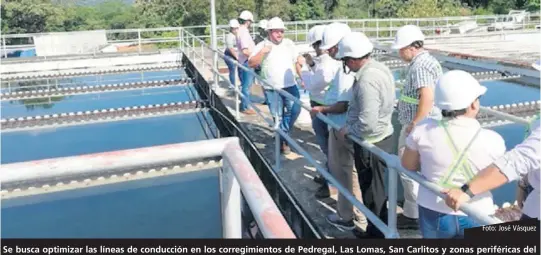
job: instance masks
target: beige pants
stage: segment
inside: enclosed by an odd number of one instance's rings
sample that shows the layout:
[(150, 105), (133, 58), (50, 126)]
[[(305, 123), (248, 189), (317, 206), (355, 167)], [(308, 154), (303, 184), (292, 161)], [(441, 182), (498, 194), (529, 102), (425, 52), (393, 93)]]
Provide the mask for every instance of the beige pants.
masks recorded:
[[(354, 167), (353, 148), (353, 143), (348, 140), (339, 139), (337, 130), (332, 129), (329, 134), (329, 166), (332, 176), (336, 178), (339, 183), (345, 187), (348, 191), (354, 195), (356, 199), (362, 202), (362, 196), (359, 184), (357, 172), (356, 168)], [(353, 219), (353, 214), (357, 215), (361, 220), (365, 216), (347, 200), (340, 192), (338, 196), (337, 207), (338, 214), (343, 220), (348, 221)]]
[[(409, 218), (418, 219), (418, 207), (416, 202), (418, 194), (419, 184), (404, 174), (400, 173), (401, 180), (404, 191), (404, 197), (405, 201), (403, 207), (403, 215)], [(405, 142), (407, 137), (406, 132), (407, 125), (402, 127), (398, 143), (398, 155), (401, 159), (405, 148)]]

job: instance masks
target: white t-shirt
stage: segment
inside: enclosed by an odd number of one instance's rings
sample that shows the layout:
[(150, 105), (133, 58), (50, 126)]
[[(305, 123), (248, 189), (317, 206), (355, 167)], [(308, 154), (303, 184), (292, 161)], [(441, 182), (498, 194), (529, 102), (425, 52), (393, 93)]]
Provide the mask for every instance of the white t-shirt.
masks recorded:
[(315, 66), (305, 73), (307, 74), (302, 76), (304, 81), (306, 90), (310, 92), (311, 101), (312, 100), (320, 104), (325, 104), (325, 95), (328, 88), (332, 82), (337, 72), (337, 68), (342, 66), (341, 62), (335, 60), (326, 53), (314, 58)]
[[(455, 159), (470, 142), (481, 126), (476, 119), (461, 116), (454, 119), (449, 120), (447, 128), (453, 141), (457, 148), (457, 153), (451, 146), (448, 141), (446, 132), (444, 128), (438, 125), (438, 121), (431, 118), (427, 118), (418, 124), (406, 139), (406, 143), (407, 147), (418, 152), (420, 156), (420, 160), (421, 174), (428, 180), (432, 182), (437, 183), (447, 174)], [(480, 171), (489, 165), (504, 154), (506, 150), (504, 139), (497, 133), (491, 130), (486, 129), (482, 129), (472, 143), (465, 157), (470, 164), (474, 176)], [(467, 215), (460, 211), (455, 212), (445, 204), (444, 200), (420, 185), (417, 202), (421, 206), (442, 213), (456, 215)], [(485, 214), (494, 214), (494, 206), (491, 192), (486, 192), (481, 194), (476, 195), (469, 203)], [(463, 182), (454, 181), (452, 185), (463, 186)]]
[[(329, 106), (341, 101), (349, 102), (353, 98), (352, 91), (352, 87), (355, 81), (355, 77), (353, 72), (348, 74), (344, 73), (342, 65), (336, 69), (335, 76), (328, 90), (325, 94), (325, 105)], [(343, 113), (339, 114), (327, 114), (327, 117), (341, 127), (343, 127), (347, 120), (347, 110)], [(329, 124), (329, 130), (333, 128)]]
[(261, 76), (268, 82), (277, 88), (284, 88), (297, 85), (296, 78), (297, 76), (295, 68), (295, 64), (299, 55), (295, 45), (290, 39), (284, 38), (280, 44), (275, 44), (267, 39), (257, 44), (254, 49), (250, 57), (251, 58), (258, 54), (267, 44), (271, 44), (273, 49), (264, 57), (261, 63)]

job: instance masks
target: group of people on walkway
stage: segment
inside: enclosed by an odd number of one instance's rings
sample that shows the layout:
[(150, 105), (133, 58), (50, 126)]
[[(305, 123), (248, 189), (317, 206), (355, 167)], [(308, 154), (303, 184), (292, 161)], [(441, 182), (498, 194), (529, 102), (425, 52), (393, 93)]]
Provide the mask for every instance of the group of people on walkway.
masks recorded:
[[(524, 142), (508, 152), (504, 140), (498, 133), (482, 127), (476, 117), (480, 110), (480, 98), (488, 91), (471, 74), (460, 70), (452, 70), (444, 73), (439, 61), (424, 48), (425, 37), (419, 26), (407, 25), (400, 28), (391, 47), (408, 65), (396, 109), (401, 127), (397, 147), (392, 138), (395, 131), (392, 122), (396, 96), (395, 78), (390, 68), (372, 57), (374, 45), (364, 33), (352, 31), (346, 24), (336, 23), (315, 26), (310, 29), (308, 39), (316, 54), (300, 54), (292, 41), (284, 37), (285, 24), (278, 16), (260, 23), (257, 44), (252, 38), (248, 29), (254, 20), (251, 12), (243, 10), (238, 19), (230, 21), (231, 33), (227, 38), (226, 53), (248, 69), (238, 69), (243, 96), (240, 109), (244, 114), (254, 114), (253, 110), (248, 108), (249, 90), (254, 80), (252, 73), (245, 70), (257, 70), (257, 74), (273, 87), (264, 86), (265, 101), (274, 117), (281, 118), (280, 130), (289, 134), (301, 110), (300, 105), (276, 92), (280, 89), (299, 99), (299, 88), (307, 90), (310, 94), (312, 125), (318, 145), (326, 157), (325, 167), (335, 179), (384, 222), (387, 223), (387, 195), (385, 181), (386, 161), (347, 138), (353, 136), (372, 144), (390, 154), (398, 154), (403, 167), (413, 172), (419, 172), (424, 178), (445, 188), (444, 200), (404, 174), (400, 174), (404, 195), (403, 212), (397, 218), (398, 228), (420, 229), (424, 238), (458, 238), (463, 236), (464, 229), (480, 225), (458, 209), (461, 204), (468, 202), (482, 214), (494, 214), (494, 207), (490, 190), (505, 183), (520, 179), (518, 203), (523, 207), (523, 218), (539, 218), (539, 161), (539, 119), (534, 120)], [(327, 222), (344, 231), (352, 231), (358, 238), (384, 238), (383, 233), (368, 220), (366, 231), (360, 231), (355, 223), (366, 223), (366, 217), (347, 200), (343, 194), (338, 194), (336, 213), (328, 215)], [(313, 180), (322, 185), (315, 195), (319, 199), (329, 197), (334, 191), (325, 178), (318, 176)], [(319, 118), (322, 113), (341, 128), (335, 129)], [(286, 141), (282, 141), (281, 151), (287, 154), (290, 150)], [(231, 82), (234, 83), (234, 64), (230, 68)]]

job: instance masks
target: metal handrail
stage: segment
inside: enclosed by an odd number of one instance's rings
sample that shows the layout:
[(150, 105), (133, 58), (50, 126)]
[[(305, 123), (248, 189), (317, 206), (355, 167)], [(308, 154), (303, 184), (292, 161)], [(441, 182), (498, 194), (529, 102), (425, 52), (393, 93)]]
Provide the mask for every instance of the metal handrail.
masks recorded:
[(283, 238), (292, 239), (296, 238), (290, 227), (258, 176), (253, 167), (241, 148), (238, 137), (228, 137), (216, 139), (149, 147), (84, 155), (24, 162), (2, 165), (1, 180), (2, 185), (17, 184), (23, 182), (28, 184), (48, 180), (69, 179), (79, 175), (110, 173), (143, 167), (165, 165), (177, 162), (221, 156), (222, 160), (221, 196), (223, 233), (225, 238), (242, 238), (241, 209), (241, 191), (264, 237), (269, 238)]
[[(394, 238), (399, 236), (396, 230), (396, 210), (389, 210), (388, 227), (382, 221), (360, 202), (315, 161), (309, 153), (308, 153), (289, 136), (279, 129), (275, 123), (274, 128), (277, 134), (281, 135), (285, 139), (298, 151), (334, 186), (357, 208), (363, 212), (369, 220), (389, 238)], [(389, 169), (394, 169), (396, 172), (391, 171), (389, 178), (389, 187), (397, 187), (397, 172), (405, 174), (441, 198), (446, 198), (442, 193), (443, 188), (434, 183), (428, 181), (418, 173), (414, 173), (402, 167), (399, 159), (396, 155), (392, 155), (382, 150), (376, 146), (352, 135), (348, 135), (349, 139), (358, 144), (383, 160), (384, 160)], [(250, 73), (260, 81), (262, 86), (272, 88), (278, 93), (286, 97), (306, 110), (311, 111), (311, 107), (292, 95), (280, 89), (263, 79), (253, 71), (240, 64), (235, 60), (229, 57), (217, 50), (209, 48), (207, 44), (187, 31), (183, 32), (199, 41), (201, 45), (218, 55), (223, 59), (227, 59), (233, 62), (237, 66)], [(461, 210), (483, 224), (500, 224), (500, 220), (492, 216), (480, 214), (470, 204), (463, 204), (460, 208)], [(389, 189), (389, 208), (396, 208), (396, 189)], [(319, 112), (316, 116), (335, 129), (339, 129), (341, 127)], [(223, 76), (219, 74), (219, 77), (227, 81), (230, 86), (235, 89), (236, 94), (244, 97), (238, 88), (234, 86)], [(212, 68), (212, 64), (205, 61), (203, 54), (200, 55), (193, 51), (197, 55), (201, 56), (203, 62), (210, 66), (213, 73), (217, 73), (218, 69)], [(256, 110), (257, 114), (265, 119), (257, 108), (248, 100), (251, 107)], [(498, 117), (507, 118), (510, 116), (502, 114)], [(279, 150), (278, 145), (275, 150)], [(279, 155), (279, 151), (274, 154)], [(279, 156), (276, 161), (280, 161)]]

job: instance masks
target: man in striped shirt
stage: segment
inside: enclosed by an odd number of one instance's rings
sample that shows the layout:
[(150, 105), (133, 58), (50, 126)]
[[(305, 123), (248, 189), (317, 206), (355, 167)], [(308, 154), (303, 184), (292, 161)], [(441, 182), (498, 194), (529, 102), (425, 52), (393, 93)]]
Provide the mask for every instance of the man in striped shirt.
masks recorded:
[[(434, 87), (438, 79), (443, 73), (442, 68), (438, 60), (433, 57), (423, 48), (425, 37), (419, 27), (412, 25), (407, 25), (400, 28), (397, 32), (392, 48), (399, 51), (400, 58), (409, 64), (406, 75), (405, 82), (402, 87), (398, 105), (398, 119), (402, 126), (398, 146), (398, 154), (401, 158), (405, 147), (405, 140), (415, 126), (419, 122), (427, 117), (432, 117), (437, 119), (441, 118), (441, 113), (434, 105)], [(416, 203), (419, 184), (414, 181), (405, 175), (401, 175), (405, 199), (402, 216), (398, 218), (399, 227), (406, 228), (418, 228), (417, 220), (418, 218), (418, 208)]]

